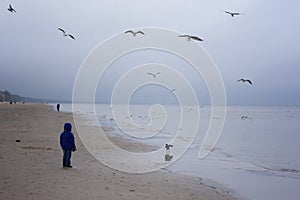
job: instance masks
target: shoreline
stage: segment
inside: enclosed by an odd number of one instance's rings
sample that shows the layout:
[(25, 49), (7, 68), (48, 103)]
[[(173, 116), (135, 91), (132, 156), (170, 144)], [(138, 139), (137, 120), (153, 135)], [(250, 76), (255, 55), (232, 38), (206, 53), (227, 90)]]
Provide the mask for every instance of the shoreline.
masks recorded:
[[(56, 112), (51, 105), (37, 104), (31, 104), (27, 103), (14, 105), (4, 104), (0, 104), (0, 124), (1, 132), (0, 159), (1, 163), (0, 172), (0, 199), (63, 199), (67, 198), (74, 199), (187, 199), (237, 199), (235, 193), (212, 181), (192, 176), (173, 173), (165, 169), (154, 172), (142, 174), (130, 174), (112, 169), (104, 165), (95, 159), (85, 148), (81, 142), (75, 128), (72, 113)], [(61, 164), (62, 153), (59, 144), (59, 135), (65, 122), (71, 122), (73, 126), (73, 132), (75, 136), (77, 146), (79, 150), (72, 155), (72, 159), (73, 169), (62, 169)], [(115, 137), (114, 140), (122, 146), (130, 146), (130, 141), (125, 141), (121, 138)], [(20, 143), (15, 141), (20, 139)]]

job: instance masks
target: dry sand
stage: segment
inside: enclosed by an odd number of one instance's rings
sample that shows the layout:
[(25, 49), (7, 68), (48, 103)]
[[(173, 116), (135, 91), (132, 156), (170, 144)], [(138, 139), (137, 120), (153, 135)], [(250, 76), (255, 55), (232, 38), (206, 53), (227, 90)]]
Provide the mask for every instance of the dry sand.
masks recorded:
[[(161, 199), (165, 200), (170, 199), (191, 199), (216, 200), (235, 199), (232, 192), (210, 181), (196, 177), (174, 174), (164, 170), (156, 172), (141, 174), (131, 174), (122, 172), (106, 167), (89, 154), (80, 141), (74, 128), (73, 132), (75, 135), (78, 151), (73, 154), (72, 163), (75, 168), (71, 169), (63, 169), (61, 166), (62, 152), (59, 145), (59, 135), (65, 122), (73, 122), (71, 114), (53, 111), (51, 106), (35, 104), (24, 104), (10, 105), (6, 103), (0, 103), (0, 110), (0, 199), (6, 200), (15, 199), (41, 199), (45, 200), (50, 199), (68, 199), (77, 200), (81, 199), (88, 200), (93, 199), (110, 199), (114, 200), (123, 199), (133, 200), (148, 199)], [(118, 145), (126, 147), (130, 146), (130, 142), (119, 140)], [(114, 142), (119, 139), (114, 138)], [(20, 139), (20, 143), (15, 141)]]

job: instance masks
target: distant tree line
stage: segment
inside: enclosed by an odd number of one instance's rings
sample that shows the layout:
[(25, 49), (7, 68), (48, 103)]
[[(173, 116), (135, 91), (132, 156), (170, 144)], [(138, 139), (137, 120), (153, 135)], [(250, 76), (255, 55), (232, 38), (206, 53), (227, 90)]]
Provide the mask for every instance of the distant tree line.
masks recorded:
[(9, 101), (18, 102), (24, 101), (24, 98), (18, 95), (12, 94), (7, 90), (3, 91), (0, 91), (0, 102), (11, 102)]
[(7, 90), (3, 91), (0, 91), (0, 102), (27, 102), (44, 103), (55, 103), (59, 102), (64, 103), (69, 103), (72, 101), (60, 100), (56, 100), (40, 99), (36, 98), (24, 97), (14, 94), (11, 93)]
[(0, 91), (0, 102), (39, 102), (43, 103), (48, 102), (50, 101), (40, 99), (36, 99), (32, 98), (24, 97), (14, 94), (11, 93), (7, 90), (3, 91)]

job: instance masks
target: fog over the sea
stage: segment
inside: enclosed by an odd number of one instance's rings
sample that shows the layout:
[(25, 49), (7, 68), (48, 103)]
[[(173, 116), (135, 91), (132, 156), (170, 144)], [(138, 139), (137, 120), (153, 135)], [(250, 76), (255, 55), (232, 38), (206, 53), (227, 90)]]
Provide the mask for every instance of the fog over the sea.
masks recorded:
[[(207, 51), (219, 69), (224, 81), (228, 105), (300, 105), (300, 55), (300, 1), (294, 0), (246, 0), (242, 1), (236, 0), (221, 1), (215, 0), (208, 1), (200, 0), (126, 0), (104, 1), (45, 0), (41, 1), (27, 0), (1, 0), (0, 5), (0, 90), (8, 90), (12, 93), (37, 98), (71, 100), (73, 87), (77, 72), (84, 60), (95, 47), (112, 36), (122, 33), (129, 29), (142, 29), (146, 27), (157, 27), (171, 29), (184, 34), (196, 35), (203, 38), (204, 42), (196, 42)], [(178, 70), (181, 61), (163, 52), (144, 51), (133, 53), (117, 61), (99, 83), (96, 98), (98, 102), (110, 103), (110, 97), (116, 81), (131, 67), (153, 61), (171, 64)], [(175, 97), (166, 89), (153, 85), (138, 89), (132, 96), (134, 102), (155, 103), (175, 103)], [(184, 73), (196, 92), (201, 104), (208, 104), (210, 100), (203, 81), (200, 76), (195, 75), (192, 70), (182, 64)], [(67, 33), (74, 34), (76, 41), (64, 36), (56, 29), (59, 27), (65, 29)], [(246, 78), (254, 82), (252, 86), (245, 83), (236, 83), (239, 78)], [(232, 17), (224, 12), (224, 11), (241, 12), (239, 16)], [(9, 3), (16, 9), (17, 13), (11, 13), (7, 10)]]

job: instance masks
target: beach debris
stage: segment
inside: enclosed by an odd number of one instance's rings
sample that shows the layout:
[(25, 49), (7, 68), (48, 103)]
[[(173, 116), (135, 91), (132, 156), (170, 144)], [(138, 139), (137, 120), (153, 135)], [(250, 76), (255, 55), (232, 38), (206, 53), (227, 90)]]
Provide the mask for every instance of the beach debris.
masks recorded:
[(141, 31), (136, 31), (136, 32), (132, 30), (128, 30), (124, 32), (125, 34), (130, 33), (133, 35), (134, 38), (137, 34), (145, 35), (145, 33)]
[(157, 78), (155, 77), (160, 74), (160, 72), (154, 73), (150, 73), (150, 72), (146, 74), (153, 76), (153, 78)]
[(236, 82), (241, 82), (242, 80), (243, 83), (247, 82), (251, 85), (253, 85), (251, 80), (247, 79), (242, 79), (244, 78), (240, 79)]
[(188, 41), (194, 40), (198, 41), (202, 41), (204, 40), (198, 37), (199, 36), (187, 35), (180, 35), (177, 37), (183, 37), (187, 38)]
[(16, 11), (12, 6), (10, 3), (9, 6), (7, 10), (12, 13), (16, 13)]
[(63, 33), (63, 36), (68, 37), (69, 37), (74, 40), (75, 40), (75, 37), (73, 35), (69, 34), (66, 33), (64, 29), (60, 28), (57, 29)]
[(235, 12), (223, 11), (226, 13), (232, 16), (233, 17), (237, 15), (241, 15), (241, 13)]

